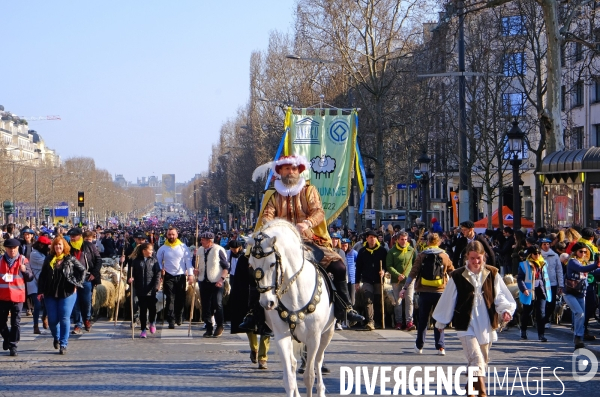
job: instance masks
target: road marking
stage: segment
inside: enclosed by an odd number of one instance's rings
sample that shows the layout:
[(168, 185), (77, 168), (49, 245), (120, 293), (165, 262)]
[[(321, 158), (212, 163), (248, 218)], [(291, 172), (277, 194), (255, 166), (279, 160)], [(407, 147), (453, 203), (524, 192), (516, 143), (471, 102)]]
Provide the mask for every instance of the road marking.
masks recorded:
[(122, 324), (130, 324), (130, 322), (117, 322), (117, 327), (114, 326), (114, 322), (96, 322), (92, 324), (91, 332), (83, 331), (83, 334), (77, 337), (76, 335), (70, 335), (70, 337), (75, 337), (79, 340), (102, 340), (111, 339), (114, 335), (121, 327)]
[(333, 334), (332, 341), (344, 341), (349, 339), (343, 336), (338, 332), (336, 332)]
[(169, 329), (168, 326), (164, 327), (161, 331), (161, 336), (159, 337), (163, 340), (188, 340), (193, 338), (188, 335), (188, 326), (182, 324), (181, 326), (176, 326), (175, 329)]
[(372, 331), (373, 332), (381, 336), (386, 339), (393, 340), (413, 340), (415, 339), (415, 335), (411, 335), (410, 333), (396, 330), (377, 329)]

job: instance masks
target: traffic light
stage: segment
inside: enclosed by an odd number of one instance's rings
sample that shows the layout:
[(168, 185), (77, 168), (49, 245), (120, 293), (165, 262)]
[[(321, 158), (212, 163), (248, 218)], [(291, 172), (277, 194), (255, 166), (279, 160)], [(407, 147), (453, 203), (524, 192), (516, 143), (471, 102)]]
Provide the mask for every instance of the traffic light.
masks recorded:
[(78, 192), (78, 207), (84, 207), (84, 192), (80, 192), (82, 191)]
[(14, 205), (11, 201), (7, 200), (3, 202), (3, 209), (5, 214), (14, 214)]
[(44, 208), (44, 216), (46, 217), (50, 217), (51, 213), (50, 208), (46, 208), (48, 207)]

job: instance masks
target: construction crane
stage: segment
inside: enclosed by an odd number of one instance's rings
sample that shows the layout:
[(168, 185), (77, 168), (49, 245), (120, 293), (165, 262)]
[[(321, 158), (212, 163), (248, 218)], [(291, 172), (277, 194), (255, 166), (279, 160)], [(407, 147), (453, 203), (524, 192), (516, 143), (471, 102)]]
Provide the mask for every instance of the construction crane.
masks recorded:
[(28, 122), (33, 121), (37, 121), (56, 120), (61, 120), (61, 117), (57, 115), (50, 115), (46, 116), (30, 117), (25, 116), (19, 117), (22, 119), (24, 119), (28, 121)]

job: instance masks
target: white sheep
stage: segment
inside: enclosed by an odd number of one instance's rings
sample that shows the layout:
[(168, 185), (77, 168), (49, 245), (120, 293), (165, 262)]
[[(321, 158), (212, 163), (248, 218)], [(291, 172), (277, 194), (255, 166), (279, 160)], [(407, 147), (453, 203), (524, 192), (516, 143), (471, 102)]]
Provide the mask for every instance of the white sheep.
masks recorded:
[(329, 178), (335, 169), (336, 167), (336, 160), (328, 155), (321, 156), (317, 156), (310, 160), (311, 165), (311, 169), (316, 173), (316, 179), (320, 179), (321, 174), (325, 174), (325, 178)]

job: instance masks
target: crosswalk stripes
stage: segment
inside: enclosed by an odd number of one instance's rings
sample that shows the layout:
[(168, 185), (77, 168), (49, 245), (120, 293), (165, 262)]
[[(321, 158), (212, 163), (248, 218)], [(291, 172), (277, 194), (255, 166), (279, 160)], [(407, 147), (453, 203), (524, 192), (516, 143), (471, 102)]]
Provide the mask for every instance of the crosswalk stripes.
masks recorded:
[[(102, 340), (111, 339), (115, 334), (119, 328), (121, 328), (122, 324), (130, 325), (130, 322), (117, 322), (117, 327), (114, 326), (114, 322), (109, 322), (104, 321), (100, 322), (96, 322), (92, 324), (91, 332), (82, 331), (84, 332), (77, 339), (84, 340)], [(71, 337), (76, 337), (75, 335), (71, 335)]]
[(169, 329), (167, 322), (160, 332), (160, 336), (161, 340), (189, 340), (193, 338), (188, 335), (188, 328), (189, 324), (185, 323), (180, 326), (177, 326), (173, 329)]

